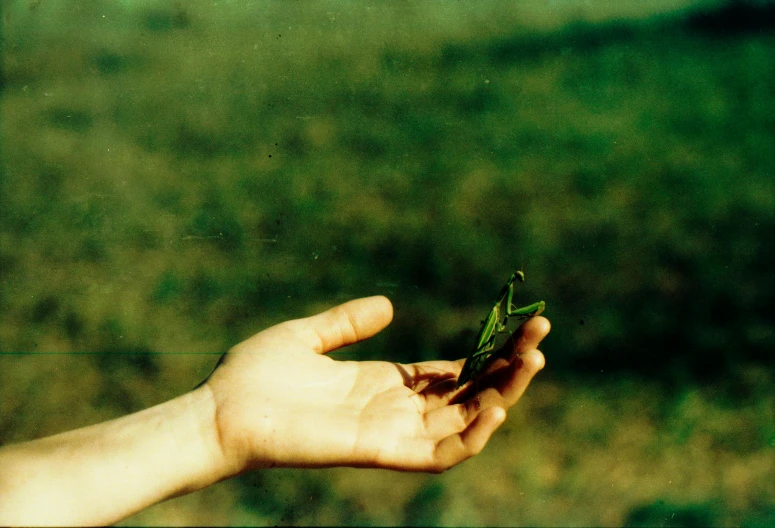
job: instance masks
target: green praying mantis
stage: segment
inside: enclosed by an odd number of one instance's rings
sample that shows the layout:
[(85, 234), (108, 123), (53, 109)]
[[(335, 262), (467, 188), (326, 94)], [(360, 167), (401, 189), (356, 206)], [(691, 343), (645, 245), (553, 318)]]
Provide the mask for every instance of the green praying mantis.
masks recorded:
[[(521, 283), (525, 281), (524, 271), (516, 271), (509, 278), (501, 290), (492, 308), (481, 324), (476, 342), (476, 347), (467, 358), (457, 381), (456, 388), (460, 387), (470, 380), (476, 381), (476, 377), (481, 373), (489, 357), (493, 354), (496, 334), (507, 332), (507, 322), (509, 317), (515, 317), (521, 320), (525, 320), (540, 314), (545, 310), (545, 302), (541, 301), (519, 308), (514, 307), (512, 300), (514, 292), (514, 284), (517, 280)], [(502, 309), (505, 313), (503, 320), (500, 320)], [(505, 307), (501, 306), (505, 303)]]

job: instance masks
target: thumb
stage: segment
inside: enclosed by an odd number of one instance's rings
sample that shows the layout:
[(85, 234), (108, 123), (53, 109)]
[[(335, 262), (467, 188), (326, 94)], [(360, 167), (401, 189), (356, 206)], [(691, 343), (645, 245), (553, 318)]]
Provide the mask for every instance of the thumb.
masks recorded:
[(385, 296), (373, 296), (350, 301), (313, 316), (298, 320), (297, 323), (302, 324), (306, 327), (309, 345), (315, 352), (323, 354), (366, 339), (374, 335), (383, 329), (391, 322), (393, 315), (393, 308), (391, 303)]

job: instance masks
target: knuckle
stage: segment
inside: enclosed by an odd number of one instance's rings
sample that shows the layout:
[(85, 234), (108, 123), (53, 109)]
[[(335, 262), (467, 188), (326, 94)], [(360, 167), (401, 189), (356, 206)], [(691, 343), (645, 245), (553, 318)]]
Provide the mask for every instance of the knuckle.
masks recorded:
[(338, 306), (333, 309), (332, 316), (333, 321), (339, 332), (343, 343), (353, 343), (359, 341), (358, 328), (358, 324), (350, 310), (343, 306)]

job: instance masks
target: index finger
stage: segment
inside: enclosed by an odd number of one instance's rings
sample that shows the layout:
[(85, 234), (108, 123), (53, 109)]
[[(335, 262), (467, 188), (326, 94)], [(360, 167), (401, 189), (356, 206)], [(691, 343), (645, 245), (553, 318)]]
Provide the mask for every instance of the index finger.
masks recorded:
[(513, 352), (519, 354), (537, 349), (541, 341), (547, 336), (551, 329), (551, 325), (548, 319), (542, 316), (536, 316), (525, 322), (518, 330), (519, 336), (516, 340)]

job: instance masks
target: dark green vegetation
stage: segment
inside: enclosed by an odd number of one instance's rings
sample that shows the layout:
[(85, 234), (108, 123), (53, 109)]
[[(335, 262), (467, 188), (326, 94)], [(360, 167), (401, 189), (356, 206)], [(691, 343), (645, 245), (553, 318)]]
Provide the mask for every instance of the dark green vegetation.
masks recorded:
[(11, 2), (3, 6), (2, 124), (0, 206), (0, 442), (19, 440), (74, 427), (162, 401), (198, 384), (222, 351), (261, 328), (362, 295), (385, 294), (396, 304), (395, 322), (382, 335), (339, 356), (403, 361), (465, 356), (494, 293), (513, 270), (523, 265), (528, 281), (516, 290), (515, 304), (544, 298), (554, 330), (545, 343), (548, 370), (482, 456), (440, 477), (346, 470), (261, 472), (158, 507), (134, 522), (276, 523), (609, 524), (751, 524), (763, 523), (774, 516), (775, 405), (772, 387), (775, 200), (775, 36), (771, 3), (735, 4), (648, 18), (519, 26), (520, 13), (499, 12), (497, 2), (481, 2), (481, 13), (455, 2), (356, 8), (335, 2), (215, 6), (201, 1), (130, 9), (93, 0), (73, 9), (51, 2)]

